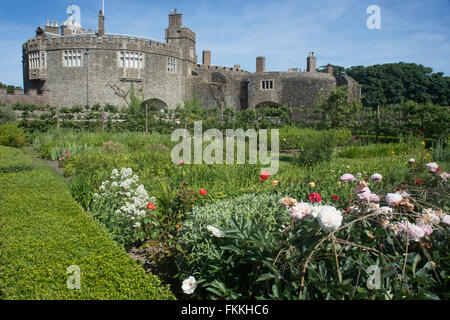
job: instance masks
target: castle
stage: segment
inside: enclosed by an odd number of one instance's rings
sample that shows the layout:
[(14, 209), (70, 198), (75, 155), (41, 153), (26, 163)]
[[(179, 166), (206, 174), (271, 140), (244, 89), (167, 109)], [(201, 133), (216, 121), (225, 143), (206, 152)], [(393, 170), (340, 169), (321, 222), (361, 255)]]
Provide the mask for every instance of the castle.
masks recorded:
[[(86, 30), (71, 17), (59, 27), (57, 22), (47, 22), (46, 28), (38, 26), (35, 37), (23, 44), (23, 66), (24, 88), (27, 96), (39, 97), (55, 106), (67, 106), (92, 104), (97, 103), (104, 104), (125, 105), (132, 87), (138, 97), (144, 96), (148, 102), (162, 107), (173, 108), (197, 96), (203, 107), (234, 107), (238, 109), (255, 108), (262, 105), (287, 105), (293, 109), (313, 107), (320, 93), (344, 85), (348, 85), (352, 96), (356, 98), (360, 96), (359, 84), (346, 75), (334, 75), (332, 66), (328, 65), (328, 72), (316, 72), (316, 57), (312, 51), (307, 58), (307, 68), (304, 73), (295, 68), (285, 72), (266, 72), (264, 57), (256, 57), (256, 72), (252, 73), (242, 70), (239, 65), (228, 67), (212, 66), (211, 61), (211, 51), (202, 51), (202, 64), (197, 64), (196, 34), (182, 23), (183, 15), (175, 10), (169, 13), (169, 25), (165, 32), (165, 43), (143, 38), (107, 33), (105, 29), (105, 16), (102, 9), (98, 16), (98, 27), (96, 31)], [(0, 91), (0, 99), (6, 93)]]

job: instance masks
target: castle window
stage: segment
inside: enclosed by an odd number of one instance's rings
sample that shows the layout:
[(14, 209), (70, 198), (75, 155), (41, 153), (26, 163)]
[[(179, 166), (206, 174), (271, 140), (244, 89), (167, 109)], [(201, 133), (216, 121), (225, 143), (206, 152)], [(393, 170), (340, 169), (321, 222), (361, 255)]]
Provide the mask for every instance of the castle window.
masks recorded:
[(81, 67), (82, 65), (82, 51), (80, 50), (65, 50), (63, 54), (63, 66), (66, 67)]
[(128, 68), (139, 69), (143, 68), (143, 64), (144, 56), (142, 53), (137, 52), (121, 51), (119, 54), (119, 67), (122, 68)]
[(171, 57), (168, 57), (167, 71), (170, 73), (176, 73), (177, 71), (177, 66), (176, 59)]
[(262, 81), (261, 82), (261, 89), (264, 90), (274, 90), (274, 81), (272, 80), (264, 80)]
[(29, 63), (30, 69), (39, 69), (40, 67), (40, 53), (39, 51), (29, 52)]

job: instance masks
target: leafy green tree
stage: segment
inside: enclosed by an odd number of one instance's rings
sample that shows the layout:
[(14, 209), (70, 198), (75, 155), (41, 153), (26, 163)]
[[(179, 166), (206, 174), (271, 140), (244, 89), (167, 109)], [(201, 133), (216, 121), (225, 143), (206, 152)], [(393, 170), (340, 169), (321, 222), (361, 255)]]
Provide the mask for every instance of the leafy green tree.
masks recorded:
[(353, 126), (356, 120), (357, 113), (361, 108), (361, 101), (349, 97), (349, 88), (346, 86), (336, 88), (327, 94), (321, 94), (316, 102), (317, 108), (315, 111), (319, 116), (320, 121), (318, 126), (327, 129), (334, 128), (349, 128)]
[(356, 66), (346, 69), (346, 74), (350, 76), (361, 84), (363, 97), (362, 101), (365, 106), (375, 107), (393, 104), (400, 104), (408, 101), (412, 101), (423, 104), (449, 105), (450, 101), (450, 78), (444, 76), (443, 72), (437, 73), (432, 73), (433, 69), (416, 64), (400, 62), (366, 67), (362, 66)]

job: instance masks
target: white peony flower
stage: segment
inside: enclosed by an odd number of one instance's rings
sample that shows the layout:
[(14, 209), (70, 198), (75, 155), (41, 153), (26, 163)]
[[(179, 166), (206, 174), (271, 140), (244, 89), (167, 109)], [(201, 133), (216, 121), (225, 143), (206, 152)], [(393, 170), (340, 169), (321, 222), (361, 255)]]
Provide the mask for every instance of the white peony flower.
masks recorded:
[(408, 159), (410, 160), (408, 161), (410, 164), (414, 164), (415, 163), (415, 159), (414, 158), (410, 158), (412, 159)]
[(427, 163), (428, 171), (431, 173), (436, 173), (439, 167), (438, 164), (434, 163), (429, 163), (428, 165)]
[(212, 235), (218, 238), (222, 238), (226, 236), (225, 235), (222, 231), (215, 227), (211, 226), (207, 226), (207, 230), (212, 233)]
[(322, 229), (327, 230), (329, 231), (338, 229), (341, 226), (343, 218), (341, 212), (334, 207), (330, 206), (324, 206), (320, 207), (320, 212), (318, 216), (317, 217), (319, 223), (322, 228)]
[(297, 220), (301, 220), (306, 217), (309, 216), (313, 216), (311, 215), (313, 207), (308, 203), (300, 202), (290, 209), (290, 214), (293, 219)]
[(370, 179), (371, 181), (376, 182), (378, 183), (382, 181), (382, 175), (377, 173), (376, 173), (372, 175)]
[(192, 277), (192, 276), (185, 280), (184, 280), (182, 285), (182, 289), (184, 293), (189, 295), (193, 294), (197, 286), (197, 283), (195, 277)]
[(397, 205), (397, 204), (403, 200), (403, 198), (401, 194), (395, 193), (389, 193), (388, 195), (387, 193), (386, 200), (387, 204), (392, 207)]

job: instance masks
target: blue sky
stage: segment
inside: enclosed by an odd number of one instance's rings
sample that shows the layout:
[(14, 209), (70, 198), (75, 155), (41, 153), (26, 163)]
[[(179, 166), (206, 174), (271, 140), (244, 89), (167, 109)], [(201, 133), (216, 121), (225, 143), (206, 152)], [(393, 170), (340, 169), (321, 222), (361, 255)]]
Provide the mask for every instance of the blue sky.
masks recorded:
[[(305, 69), (308, 51), (316, 52), (318, 66), (330, 63), (347, 67), (358, 65), (369, 65), (402, 61), (422, 64), (450, 76), (450, 0), (303, 0), (282, 0), (278, 1), (256, 0), (169, 0), (163, 1), (145, 0), (105, 0), (106, 28), (107, 32), (140, 36), (164, 42), (164, 31), (168, 23), (168, 12), (176, 7), (183, 15), (183, 24), (197, 33), (197, 53), (201, 64), (201, 50), (211, 50), (213, 65), (232, 66), (239, 63), (244, 70), (255, 71), (255, 57), (266, 56), (266, 70), (271, 71), (284, 71), (291, 67)], [(67, 18), (66, 10), (71, 0), (23, 1), (3, 1), (0, 13), (0, 45), (1, 49), (0, 70), (0, 82), (22, 86), (21, 46), (27, 39), (32, 38), (37, 27), (45, 25), (47, 19), (63, 23)], [(81, 23), (84, 28), (96, 29), (98, 11), (101, 7), (102, 0), (73, 0), (73, 4), (81, 6)], [(378, 5), (381, 9), (381, 30), (369, 30), (365, 24), (369, 16), (366, 12), (369, 5)]]

